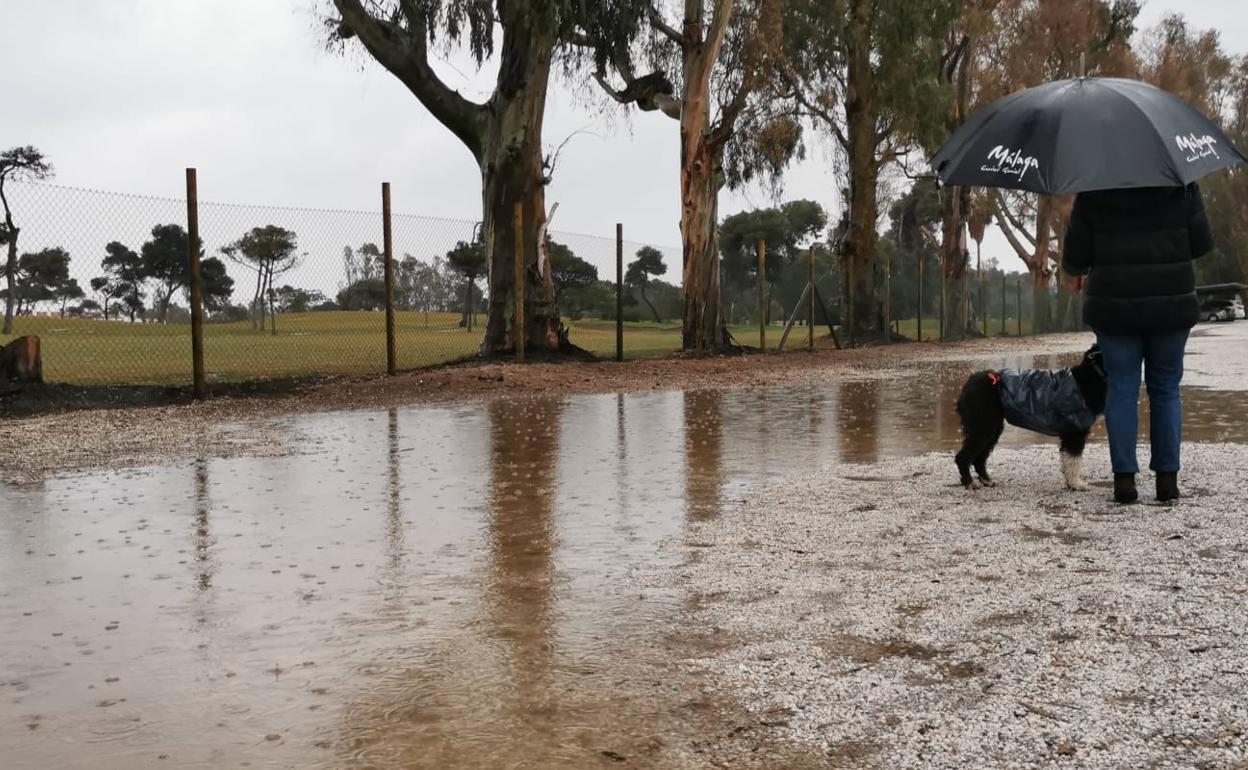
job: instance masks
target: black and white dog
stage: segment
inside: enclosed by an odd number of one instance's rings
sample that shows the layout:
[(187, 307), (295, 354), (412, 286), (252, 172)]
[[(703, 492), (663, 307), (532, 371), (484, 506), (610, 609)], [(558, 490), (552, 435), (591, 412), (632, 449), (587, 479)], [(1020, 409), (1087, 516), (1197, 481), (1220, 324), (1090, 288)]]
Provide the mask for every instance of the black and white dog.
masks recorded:
[[(955, 405), (961, 419), (964, 442), (955, 459), (963, 486), (969, 488), (994, 485), (987, 469), (987, 462), (1003, 431), (1005, 422), (1059, 438), (1062, 469), (1067, 487), (1080, 492), (1089, 488), (1081, 476), (1081, 458), (1089, 432), (1105, 407), (1107, 381), (1099, 346), (1093, 345), (1076, 367), (1057, 370), (1010, 370), (977, 372), (968, 378)], [(970, 470), (973, 465), (978, 479), (973, 481)]]

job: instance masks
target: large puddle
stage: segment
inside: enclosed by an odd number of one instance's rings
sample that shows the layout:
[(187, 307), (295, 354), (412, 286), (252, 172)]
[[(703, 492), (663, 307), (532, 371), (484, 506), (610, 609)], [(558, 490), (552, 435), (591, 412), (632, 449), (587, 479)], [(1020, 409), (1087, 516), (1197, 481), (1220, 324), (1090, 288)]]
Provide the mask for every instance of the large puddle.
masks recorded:
[[(687, 601), (677, 588), (640, 595), (624, 578), (690, 519), (715, 515), (764, 479), (840, 462), (862, 462), (956, 446), (960, 438), (952, 404), (970, 366), (943, 364), (882, 378), (817, 387), (504, 400), (453, 408), (418, 408), (305, 416), (283, 420), (279, 433), (301, 453), (288, 457), (202, 460), (183, 465), (58, 478), (34, 485), (0, 488), (0, 766), (36, 768), (224, 767), (581, 767), (620, 766), (620, 735), (635, 750), (685, 718), (657, 682), (653, 699), (638, 699), (628, 660), (631, 642), (663, 633)], [(1185, 396), (1189, 440), (1248, 442), (1245, 393), (1188, 389)], [(1009, 429), (1004, 444), (1047, 440)], [(997, 365), (1058, 365), (1044, 358), (997, 361)]]

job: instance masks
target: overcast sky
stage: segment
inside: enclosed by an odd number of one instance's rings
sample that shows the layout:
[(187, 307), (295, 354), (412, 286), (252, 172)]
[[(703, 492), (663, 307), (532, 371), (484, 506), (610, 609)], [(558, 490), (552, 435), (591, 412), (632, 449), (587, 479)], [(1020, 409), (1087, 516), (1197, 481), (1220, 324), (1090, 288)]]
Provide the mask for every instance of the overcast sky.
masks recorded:
[[(395, 211), (476, 220), (480, 209), (478, 172), (468, 152), (390, 75), (359, 55), (345, 57), (326, 52), (311, 0), (0, 0), (0, 20), (6, 31), (0, 46), (0, 147), (34, 143), (54, 160), (59, 184), (162, 196), (182, 196), (184, 167), (198, 166), (202, 200), (330, 208), (376, 207), (381, 180), (393, 182)], [(546, 201), (560, 204), (553, 228), (611, 237), (615, 221), (623, 221), (628, 239), (678, 246), (677, 122), (656, 113), (631, 115), (590, 110), (571, 85), (562, 82), (551, 92), (545, 142), (554, 146), (579, 128), (595, 132), (576, 136), (563, 153)], [(1141, 26), (1149, 26), (1167, 12), (1182, 11), (1195, 27), (1220, 29), (1225, 48), (1236, 53), (1248, 52), (1248, 17), (1242, 0), (1150, 0), (1141, 15)], [(837, 187), (827, 154), (817, 148), (787, 176), (784, 198), (809, 197), (835, 209)], [(769, 194), (758, 190), (722, 195), (721, 214), (771, 202)], [(441, 68), (471, 95), (479, 97), (490, 78)], [(999, 237), (986, 242), (985, 255), (1004, 252)]]

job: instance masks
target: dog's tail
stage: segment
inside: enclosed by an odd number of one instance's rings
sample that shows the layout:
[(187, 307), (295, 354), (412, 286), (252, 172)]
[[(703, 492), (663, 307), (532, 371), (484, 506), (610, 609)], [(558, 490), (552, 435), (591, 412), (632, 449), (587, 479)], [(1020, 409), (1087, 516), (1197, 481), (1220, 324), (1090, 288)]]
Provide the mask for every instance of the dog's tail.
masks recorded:
[(973, 373), (967, 380), (955, 404), (955, 412), (963, 417), (973, 398), (973, 392), (987, 388), (995, 390), (1001, 379), (1000, 375), (996, 371), (989, 370)]

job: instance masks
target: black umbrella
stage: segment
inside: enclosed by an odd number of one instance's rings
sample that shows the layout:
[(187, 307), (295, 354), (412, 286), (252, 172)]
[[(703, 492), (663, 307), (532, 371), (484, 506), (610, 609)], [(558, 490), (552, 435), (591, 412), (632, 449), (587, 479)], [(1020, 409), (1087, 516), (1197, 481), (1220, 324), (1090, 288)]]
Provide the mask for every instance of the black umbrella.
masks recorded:
[(1217, 126), (1186, 102), (1152, 85), (1129, 79), (1079, 78), (1052, 82), (1008, 95), (980, 110), (954, 133), (933, 159), (933, 166), (945, 185), (1011, 188), (1047, 194), (1074, 193), (1087, 190), (1184, 185), (1214, 171), (1246, 160)]

